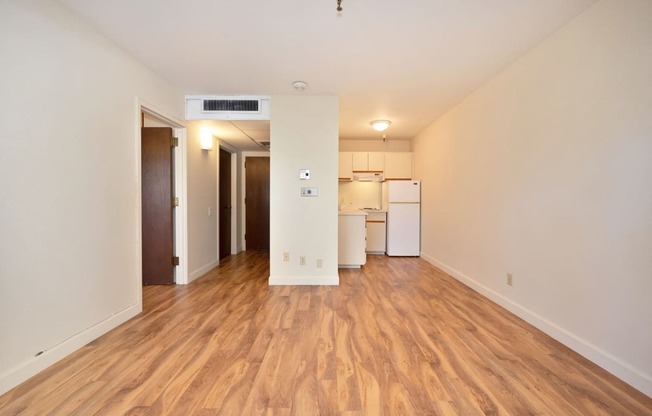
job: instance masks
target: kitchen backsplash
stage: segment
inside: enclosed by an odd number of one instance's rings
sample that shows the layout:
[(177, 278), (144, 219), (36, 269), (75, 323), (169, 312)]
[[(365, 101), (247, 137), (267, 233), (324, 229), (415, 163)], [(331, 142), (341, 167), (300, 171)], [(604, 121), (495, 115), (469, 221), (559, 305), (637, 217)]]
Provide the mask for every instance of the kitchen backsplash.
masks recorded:
[(339, 182), (339, 197), (338, 199), (343, 208), (381, 208), (382, 198), (382, 183), (378, 182), (367, 182), (354, 181), (350, 182)]

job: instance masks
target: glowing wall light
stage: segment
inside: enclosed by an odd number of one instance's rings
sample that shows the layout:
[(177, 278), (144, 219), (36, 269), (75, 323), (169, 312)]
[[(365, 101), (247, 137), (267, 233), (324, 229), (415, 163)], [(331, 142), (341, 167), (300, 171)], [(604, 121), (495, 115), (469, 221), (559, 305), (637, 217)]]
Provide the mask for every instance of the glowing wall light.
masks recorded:
[(203, 128), (200, 132), (200, 143), (201, 149), (209, 151), (213, 149), (213, 138), (212, 131), (209, 129)]

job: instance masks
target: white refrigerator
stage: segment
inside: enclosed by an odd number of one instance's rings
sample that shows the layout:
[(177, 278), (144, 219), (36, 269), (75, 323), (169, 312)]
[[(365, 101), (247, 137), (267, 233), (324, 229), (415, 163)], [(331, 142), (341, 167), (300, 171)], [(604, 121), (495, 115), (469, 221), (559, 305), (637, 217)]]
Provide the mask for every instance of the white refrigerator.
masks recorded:
[(420, 181), (416, 180), (410, 180), (408, 181), (387, 181), (383, 183), (383, 209), (387, 210), (387, 237), (386, 254), (390, 256), (420, 256)]

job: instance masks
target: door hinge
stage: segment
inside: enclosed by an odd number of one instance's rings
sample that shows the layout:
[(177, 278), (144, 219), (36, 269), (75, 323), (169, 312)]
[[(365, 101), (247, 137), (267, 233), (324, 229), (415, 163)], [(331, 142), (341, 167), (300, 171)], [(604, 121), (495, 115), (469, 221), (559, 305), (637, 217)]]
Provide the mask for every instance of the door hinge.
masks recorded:
[(171, 206), (174, 207), (178, 207), (179, 205), (179, 198), (177, 197), (172, 197), (171, 202)]
[(244, 239), (246, 242), (247, 238), (247, 234), (244, 235)]
[(171, 147), (178, 147), (178, 138), (176, 137), (171, 137), (170, 143)]
[(179, 261), (180, 261), (178, 256), (173, 256), (172, 259), (172, 266), (179, 266)]

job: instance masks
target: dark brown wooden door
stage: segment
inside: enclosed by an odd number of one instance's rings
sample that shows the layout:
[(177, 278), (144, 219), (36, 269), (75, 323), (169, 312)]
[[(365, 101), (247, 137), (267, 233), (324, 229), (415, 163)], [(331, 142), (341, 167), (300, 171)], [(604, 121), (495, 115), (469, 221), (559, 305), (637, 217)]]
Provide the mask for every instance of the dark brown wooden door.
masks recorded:
[(220, 147), (219, 154), (219, 258), (223, 259), (231, 254), (231, 226), (232, 212), (231, 189), (231, 154)]
[(269, 209), (270, 196), (270, 158), (266, 157), (247, 157), (245, 166), (246, 174), (245, 187), (246, 185), (246, 224), (245, 237), (247, 250), (269, 250), (270, 208)]
[(172, 128), (141, 128), (141, 164), (142, 198), (142, 278), (144, 285), (159, 284), (174, 284), (173, 247), (173, 212), (171, 203), (173, 194), (173, 147), (171, 146)]

